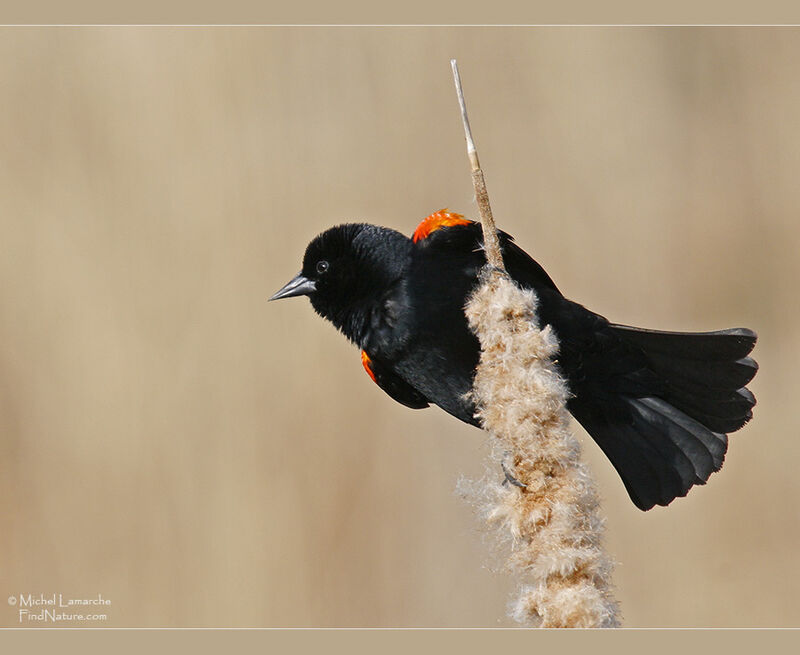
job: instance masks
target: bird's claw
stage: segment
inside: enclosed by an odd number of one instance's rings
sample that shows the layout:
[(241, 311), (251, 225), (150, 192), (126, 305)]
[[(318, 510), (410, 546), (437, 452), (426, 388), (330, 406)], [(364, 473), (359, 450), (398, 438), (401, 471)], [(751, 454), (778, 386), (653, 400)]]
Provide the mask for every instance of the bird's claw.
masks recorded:
[(513, 476), (507, 467), (505, 462), (507, 457), (508, 457), (509, 453), (505, 453), (504, 457), (501, 461), (501, 467), (503, 471), (505, 478), (502, 483), (502, 485), (511, 484), (518, 487), (522, 489), (526, 489), (528, 485), (526, 485)]

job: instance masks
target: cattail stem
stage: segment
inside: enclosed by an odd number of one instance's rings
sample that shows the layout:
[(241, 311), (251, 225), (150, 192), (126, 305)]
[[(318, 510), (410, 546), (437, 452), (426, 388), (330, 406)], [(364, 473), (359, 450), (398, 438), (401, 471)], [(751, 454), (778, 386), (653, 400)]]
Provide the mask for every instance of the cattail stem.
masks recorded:
[(540, 330), (536, 311), (538, 299), (532, 289), (521, 289), (506, 274), (482, 173), (469, 124), (456, 61), (451, 60), (482, 224), (488, 265), (464, 310), (471, 328), (478, 338), (482, 349), (472, 391), (480, 422), (492, 441), (493, 456), (513, 483), (504, 485), (488, 477), (479, 496), (486, 500), (484, 510), (488, 523), (496, 527), (500, 538), (511, 540), (509, 567), (519, 580), (520, 589), (511, 614), (520, 623), (545, 627), (618, 627), (618, 607), (612, 592), (611, 578), (612, 564), (603, 548), (604, 525), (599, 513), (599, 503), (592, 479), (580, 459), (580, 446), (570, 431), (567, 409), (568, 386), (552, 363), (558, 351), (558, 340), (549, 325)]
[(505, 270), (496, 229), (492, 214), (484, 177), (479, 161), (470, 126), (459, 72), (456, 60), (452, 59), (451, 64), (467, 145), (467, 151), (471, 166), (473, 184), (480, 215), (484, 239), (484, 247), (489, 265), (500, 270)]

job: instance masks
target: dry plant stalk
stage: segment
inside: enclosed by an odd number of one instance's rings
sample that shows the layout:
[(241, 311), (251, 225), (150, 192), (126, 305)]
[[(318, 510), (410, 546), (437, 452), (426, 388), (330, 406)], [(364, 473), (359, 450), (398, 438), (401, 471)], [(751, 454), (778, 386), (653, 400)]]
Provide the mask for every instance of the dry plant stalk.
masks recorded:
[(503, 270), (504, 268), (499, 242), (491, 210), (483, 173), (481, 169), (477, 152), (472, 135), (467, 113), (466, 105), (456, 59), (451, 59), (451, 65), (464, 128), (467, 147), (467, 151), (471, 166), (473, 184), (480, 214), (484, 240), (484, 248), (489, 266)]
[(598, 497), (592, 480), (580, 457), (580, 445), (570, 431), (566, 403), (570, 392), (552, 362), (559, 349), (557, 339), (549, 326), (539, 330), (535, 292), (519, 288), (505, 272), (482, 173), (469, 126), (457, 65), (451, 61), (461, 109), (476, 193), (482, 221), (488, 264), (465, 310), (470, 327), (480, 340), (481, 354), (472, 391), (480, 421), (492, 440), (493, 455), (514, 479), (515, 484), (502, 485), (487, 478), (482, 495), (488, 501), (484, 510), (490, 524), (497, 527), (500, 538), (510, 537), (512, 550), (508, 565), (522, 583), (511, 613), (518, 622), (543, 627), (618, 627), (618, 606), (613, 596), (611, 581), (612, 564), (603, 548), (604, 523), (600, 517)]

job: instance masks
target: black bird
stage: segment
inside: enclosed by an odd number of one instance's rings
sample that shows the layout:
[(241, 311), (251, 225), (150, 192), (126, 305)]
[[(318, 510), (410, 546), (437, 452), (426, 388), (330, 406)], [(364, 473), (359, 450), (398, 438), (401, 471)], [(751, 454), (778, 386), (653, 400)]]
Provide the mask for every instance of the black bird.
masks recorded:
[[(556, 364), (571, 390), (568, 410), (599, 445), (619, 473), (634, 504), (642, 510), (669, 503), (721, 468), (727, 448), (727, 434), (741, 428), (752, 416), (755, 397), (745, 386), (757, 372), (757, 363), (747, 356), (755, 345), (756, 333), (744, 328), (701, 333), (665, 332), (618, 325), (564, 297), (542, 267), (518, 246), (508, 234), (499, 234), (506, 270), (521, 287), (533, 289), (539, 298), (538, 316), (542, 325), (551, 325), (560, 343)], [(478, 426), (469, 396), (479, 355), (479, 342), (468, 328), (463, 308), (485, 262), (480, 225), (443, 209), (422, 221), (411, 239), (394, 230), (367, 224), (344, 224), (325, 231), (307, 246), (301, 272), (269, 300), (307, 294), (315, 311), (327, 319), (362, 350), (362, 362), (370, 377), (395, 400), (411, 408), (424, 408), (433, 403), (466, 423)]]

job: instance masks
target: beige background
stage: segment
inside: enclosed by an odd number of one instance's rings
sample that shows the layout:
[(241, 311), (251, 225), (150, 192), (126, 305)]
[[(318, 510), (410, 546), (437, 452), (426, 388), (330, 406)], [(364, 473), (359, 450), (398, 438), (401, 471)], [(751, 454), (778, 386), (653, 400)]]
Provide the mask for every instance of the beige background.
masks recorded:
[[(800, 352), (800, 305), (797, 295), (800, 188), (800, 29), (513, 28), (7, 28), (0, 31), (0, 235), (0, 593), (110, 598), (106, 624), (116, 626), (510, 626), (502, 615), (514, 581), (492, 571), (500, 564), (469, 506), (453, 492), (459, 476), (480, 476), (487, 451), (481, 433), (433, 409), (416, 413), (392, 402), (363, 375), (356, 350), (298, 299), (267, 305), (266, 298), (298, 270), (307, 240), (333, 223), (360, 218), (410, 232), (421, 217), (444, 206), (472, 215), (474, 204), (447, 59), (458, 56), (496, 218), (544, 265), (567, 295), (619, 322), (666, 329), (713, 329), (743, 324), (758, 330), (760, 372), (752, 386), (759, 400), (754, 422), (733, 436), (725, 467), (709, 484), (669, 507), (642, 514), (630, 502), (613, 470), (588, 438), (585, 450), (604, 497), (620, 599), (628, 626), (771, 626), (800, 624), (797, 538), (798, 383), (793, 368)], [(17, 626), (17, 608), (4, 604), (0, 625)]]

